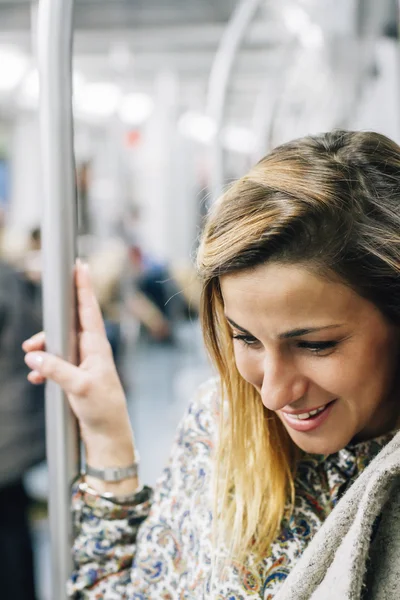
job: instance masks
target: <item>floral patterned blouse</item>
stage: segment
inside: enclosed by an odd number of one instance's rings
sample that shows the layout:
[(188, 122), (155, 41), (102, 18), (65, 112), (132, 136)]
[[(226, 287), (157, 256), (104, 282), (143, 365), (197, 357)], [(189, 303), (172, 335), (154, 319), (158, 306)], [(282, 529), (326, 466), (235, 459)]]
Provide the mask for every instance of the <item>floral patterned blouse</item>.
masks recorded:
[(73, 498), (76, 532), (73, 552), (75, 571), (69, 583), (69, 597), (78, 600), (226, 600), (272, 600), (300, 556), (340, 497), (355, 478), (390, 440), (395, 433), (388, 434), (372, 440), (349, 446), (330, 456), (304, 455), (297, 470), (295, 507), (290, 520), (284, 522), (280, 535), (272, 545), (271, 553), (261, 562), (250, 556), (246, 564), (232, 564), (221, 579), (214, 580), (212, 576), (212, 497), (211, 490), (212, 452), (215, 445), (218, 417), (218, 386), (212, 380), (200, 388), (180, 425), (169, 462), (157, 485), (152, 498), (137, 506), (121, 505), (75, 490)]

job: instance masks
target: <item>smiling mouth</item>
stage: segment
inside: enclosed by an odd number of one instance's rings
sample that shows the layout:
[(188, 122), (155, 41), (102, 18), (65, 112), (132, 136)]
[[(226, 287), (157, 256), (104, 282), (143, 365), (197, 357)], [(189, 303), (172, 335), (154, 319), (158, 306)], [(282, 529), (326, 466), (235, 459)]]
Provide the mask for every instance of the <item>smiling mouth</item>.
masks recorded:
[(296, 419), (300, 421), (311, 420), (324, 411), (336, 400), (333, 400), (328, 403), (318, 408), (308, 412), (298, 413), (296, 414), (288, 412), (282, 411), (285, 416), (287, 416), (292, 419)]

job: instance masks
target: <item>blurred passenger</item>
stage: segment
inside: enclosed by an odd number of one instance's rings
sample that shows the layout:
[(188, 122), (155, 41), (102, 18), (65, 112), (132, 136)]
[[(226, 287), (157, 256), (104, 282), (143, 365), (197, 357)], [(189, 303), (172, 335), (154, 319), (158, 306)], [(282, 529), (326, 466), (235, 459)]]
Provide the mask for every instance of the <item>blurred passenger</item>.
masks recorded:
[(41, 231), (40, 227), (36, 227), (31, 230), (30, 237), (30, 250), (37, 252), (41, 252), (42, 245), (41, 236)]
[[(121, 292), (126, 322), (133, 318), (139, 326), (138, 332), (145, 331), (152, 340), (162, 340), (170, 337), (170, 325), (164, 314), (163, 308), (160, 309), (160, 298), (158, 294), (157, 303), (139, 289), (138, 280), (142, 276), (144, 268), (142, 251), (140, 250), (139, 233), (141, 212), (140, 207), (135, 204), (131, 204), (126, 207), (122, 216), (116, 224), (116, 233), (123, 241), (127, 250), (126, 262), (123, 275), (121, 279)], [(157, 296), (158, 289), (155, 294)]]
[(186, 299), (179, 288), (168, 266), (151, 258), (142, 251), (139, 246), (135, 245), (130, 247), (128, 251), (128, 265), (123, 284), (123, 293), (126, 307), (134, 317), (138, 319), (150, 336), (154, 341), (172, 342), (174, 322), (187, 314), (187, 304)]
[(122, 282), (122, 295), (126, 312), (136, 319), (145, 333), (152, 340), (162, 342), (173, 340), (173, 320), (182, 309), (182, 299), (179, 295), (177, 286), (167, 266), (143, 251), (140, 242), (140, 225), (141, 211), (139, 206), (134, 204), (127, 207), (117, 226), (117, 233), (127, 246), (128, 252), (126, 268)]
[(170, 270), (174, 281), (179, 292), (179, 298), (183, 314), (190, 319), (196, 319), (199, 317), (201, 300), (201, 281), (193, 265), (187, 261), (179, 263), (177, 263), (171, 266)]
[(42, 296), (42, 249), (41, 230), (39, 227), (35, 227), (30, 231), (27, 250), (23, 262), (23, 269), (26, 280), (26, 288), (35, 304), (39, 307), (41, 306)]
[(21, 344), (26, 335), (40, 329), (40, 318), (27, 291), (26, 282), (12, 267), (0, 260), (0, 596), (1, 600), (35, 600), (35, 596), (31, 539), (28, 520), (29, 499), (25, 491), (23, 478), (27, 470), (45, 458), (44, 407), (43, 385), (33, 392), (26, 378), (28, 372), (24, 363)]
[(171, 334), (171, 328), (167, 304), (168, 298), (165, 285), (170, 276), (164, 266), (152, 260), (142, 252), (138, 245), (133, 245), (128, 250), (128, 267), (125, 279), (125, 300), (130, 311), (144, 326), (155, 340), (167, 339)]
[(127, 206), (122, 216), (118, 221), (116, 225), (116, 235), (122, 239), (128, 248), (139, 245), (140, 232), (139, 234), (141, 213), (140, 207), (135, 204)]

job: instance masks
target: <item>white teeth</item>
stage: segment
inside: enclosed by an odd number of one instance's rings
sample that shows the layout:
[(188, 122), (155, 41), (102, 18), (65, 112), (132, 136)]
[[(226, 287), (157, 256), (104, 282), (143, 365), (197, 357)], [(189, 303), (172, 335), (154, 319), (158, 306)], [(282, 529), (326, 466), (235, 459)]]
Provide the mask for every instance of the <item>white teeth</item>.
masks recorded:
[(311, 417), (311, 413), (304, 413), (302, 414), (294, 415), (297, 419), (301, 420), (305, 420)]
[(323, 407), (307, 413), (303, 413), (296, 415), (294, 415), (292, 416), (300, 420), (305, 420), (323, 411), (326, 407), (327, 406), (323, 406)]

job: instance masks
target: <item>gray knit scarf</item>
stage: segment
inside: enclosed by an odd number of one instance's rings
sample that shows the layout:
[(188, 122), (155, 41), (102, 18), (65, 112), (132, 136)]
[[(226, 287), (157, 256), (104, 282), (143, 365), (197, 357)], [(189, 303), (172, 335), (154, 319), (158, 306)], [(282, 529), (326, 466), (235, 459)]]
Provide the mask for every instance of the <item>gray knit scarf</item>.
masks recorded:
[(311, 542), (276, 596), (274, 600), (400, 600), (400, 432), (394, 437), (360, 475), (339, 502)]

